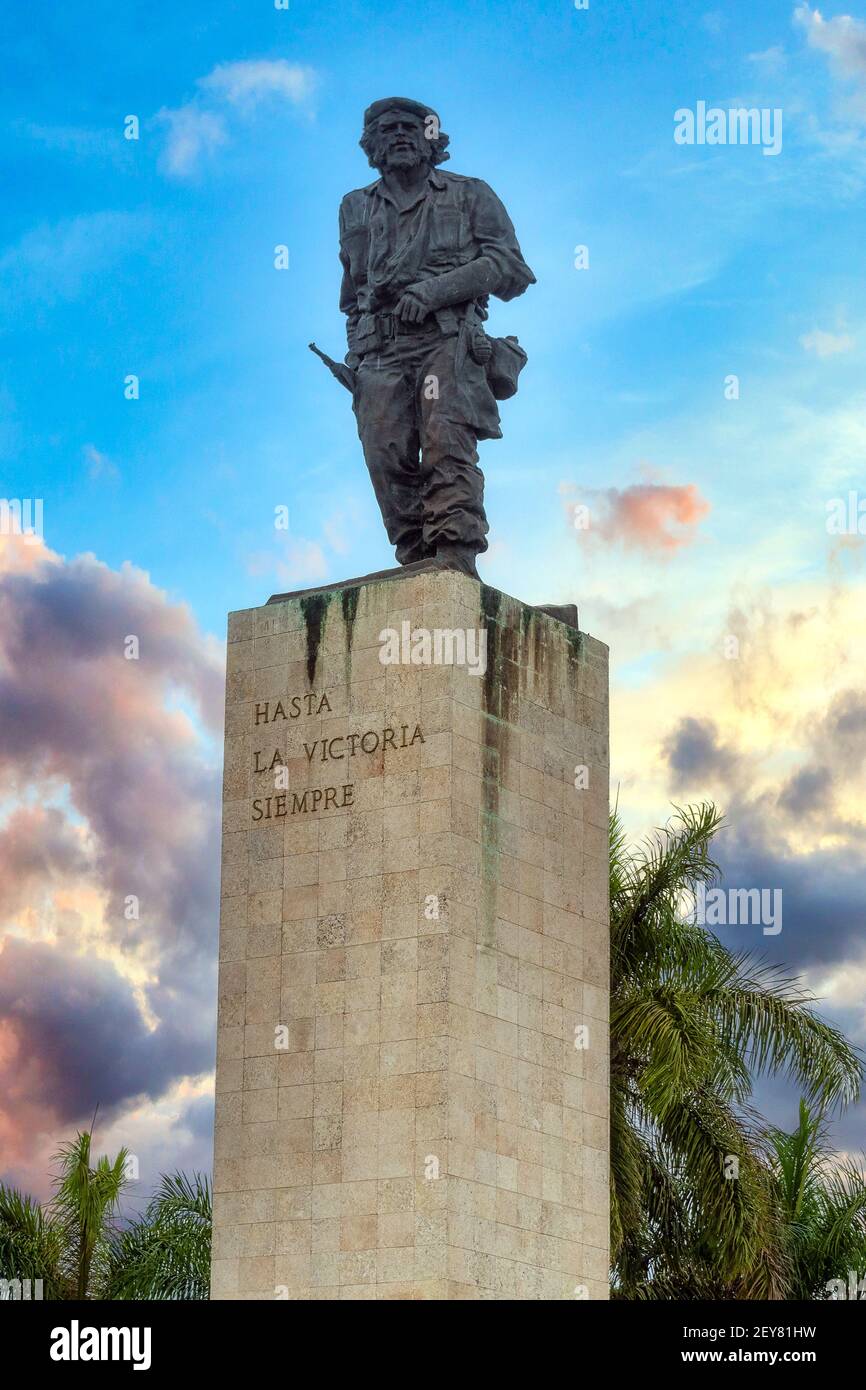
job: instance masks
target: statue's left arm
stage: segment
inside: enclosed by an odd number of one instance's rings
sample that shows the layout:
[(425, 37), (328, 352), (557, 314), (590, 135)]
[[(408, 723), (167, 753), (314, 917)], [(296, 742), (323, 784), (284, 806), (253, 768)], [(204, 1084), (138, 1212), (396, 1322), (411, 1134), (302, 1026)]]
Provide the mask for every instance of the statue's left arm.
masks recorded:
[(470, 203), (470, 212), (473, 237), (478, 247), (478, 254), (471, 262), (410, 286), (410, 292), (422, 301), (426, 308), (433, 311), (464, 303), (482, 296), (492, 294), (505, 301), (522, 294), (529, 285), (535, 283), (535, 276), (523, 258), (514, 228), (503, 204), (489, 186), (481, 180), (474, 180)]

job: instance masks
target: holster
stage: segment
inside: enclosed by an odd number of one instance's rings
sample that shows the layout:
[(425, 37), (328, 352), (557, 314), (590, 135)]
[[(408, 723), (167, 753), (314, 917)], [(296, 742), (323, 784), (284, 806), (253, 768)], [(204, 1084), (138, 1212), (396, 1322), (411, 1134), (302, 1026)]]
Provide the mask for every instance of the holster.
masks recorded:
[(503, 338), (491, 336), (492, 350), (491, 356), (486, 366), (488, 380), (492, 393), (497, 400), (505, 400), (517, 393), (519, 375), (528, 360), (527, 354), (518, 341), (516, 336), (510, 335)]

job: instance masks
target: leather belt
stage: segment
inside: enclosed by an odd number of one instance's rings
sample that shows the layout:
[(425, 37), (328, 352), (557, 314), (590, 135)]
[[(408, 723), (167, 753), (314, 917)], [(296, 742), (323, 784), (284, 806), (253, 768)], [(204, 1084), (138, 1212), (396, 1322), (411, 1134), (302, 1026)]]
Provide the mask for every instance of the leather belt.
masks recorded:
[(432, 328), (436, 328), (436, 321), (431, 312), (421, 323), (405, 322), (392, 312), (376, 313), (376, 322), (383, 339), (387, 341), (399, 336), (410, 335), (427, 332)]

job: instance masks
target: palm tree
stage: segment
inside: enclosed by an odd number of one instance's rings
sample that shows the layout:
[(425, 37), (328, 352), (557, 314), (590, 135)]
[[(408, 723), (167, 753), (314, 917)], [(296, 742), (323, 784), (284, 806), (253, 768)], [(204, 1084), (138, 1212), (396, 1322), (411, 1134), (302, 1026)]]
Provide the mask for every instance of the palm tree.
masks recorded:
[(783, 1236), (789, 1252), (789, 1299), (826, 1299), (835, 1280), (847, 1286), (851, 1275), (858, 1282), (866, 1273), (866, 1184), (862, 1171), (850, 1162), (840, 1162), (828, 1144), (826, 1122), (822, 1113), (800, 1100), (798, 1128), (790, 1134), (778, 1129), (771, 1130), (772, 1168), (777, 1198), (784, 1222)]
[[(779, 1297), (801, 1300), (859, 1297), (866, 1270), (866, 1182), (862, 1171), (850, 1162), (840, 1163), (827, 1142), (826, 1123), (820, 1112), (801, 1100), (798, 1126), (791, 1134), (778, 1129), (766, 1130), (766, 1177), (773, 1216), (778, 1266), (785, 1274)], [(673, 1184), (677, 1225), (645, 1219), (641, 1247), (652, 1277), (626, 1295), (670, 1299), (729, 1299), (743, 1296), (743, 1285), (723, 1279), (714, 1249), (703, 1234), (696, 1205), (681, 1170), (668, 1182)]]
[(209, 1296), (212, 1216), (210, 1187), (206, 1178), (196, 1173), (191, 1179), (178, 1172), (164, 1176), (142, 1219), (122, 1232), (113, 1243), (105, 1293), (105, 1298), (142, 1300), (163, 1299), (207, 1300)]
[[(64, 1296), (65, 1284), (63, 1269), (64, 1240), (59, 1225), (37, 1202), (13, 1188), (0, 1183), (0, 1277), (10, 1282), (42, 1281), (42, 1298), (57, 1299)], [(6, 1298), (17, 1296), (10, 1290), (5, 1290)]]
[(122, 1148), (111, 1163), (104, 1155), (91, 1167), (91, 1132), (79, 1132), (73, 1141), (62, 1146), (53, 1159), (61, 1165), (55, 1176), (55, 1196), (45, 1207), (11, 1187), (0, 1185), (0, 1277), (8, 1281), (43, 1280), (42, 1297), (51, 1299), (99, 1297), (106, 1269), (110, 1231), (126, 1181), (127, 1151)]
[[(8, 1281), (43, 1280), (42, 1297), (48, 1299), (208, 1299), (209, 1291), (211, 1224), (211, 1199), (208, 1181), (196, 1173), (191, 1180), (182, 1173), (164, 1175), (142, 1218), (125, 1229), (119, 1226), (119, 1206), (126, 1184), (127, 1149), (121, 1149), (113, 1160), (103, 1157), (91, 1164), (91, 1133), (80, 1132), (54, 1156), (60, 1165), (55, 1177), (55, 1196), (45, 1207), (12, 1188), (0, 1185), (0, 1278)], [(11, 1289), (4, 1289), (7, 1297), (17, 1296)]]
[(616, 811), (610, 829), (611, 971), (611, 1226), (614, 1294), (627, 1297), (785, 1297), (792, 1254), (774, 1192), (767, 1129), (749, 1105), (753, 1074), (782, 1073), (795, 1079), (807, 1096), (825, 1108), (857, 1098), (861, 1077), (861, 1061), (840, 1033), (811, 1012), (812, 998), (778, 970), (727, 949), (712, 933), (688, 918), (688, 907), (698, 885), (711, 886), (719, 875), (709, 847), (723, 820), (712, 803), (676, 810), (669, 823), (635, 849), (629, 849)]
[(74, 1141), (63, 1145), (54, 1158), (60, 1163), (60, 1171), (56, 1176), (56, 1193), (51, 1205), (52, 1215), (61, 1232), (64, 1246), (64, 1265), (71, 1288), (71, 1296), (81, 1300), (99, 1296), (107, 1265), (111, 1224), (117, 1213), (121, 1194), (127, 1184), (126, 1165), (129, 1151), (121, 1149), (112, 1162), (104, 1155), (91, 1167), (91, 1132), (79, 1132)]

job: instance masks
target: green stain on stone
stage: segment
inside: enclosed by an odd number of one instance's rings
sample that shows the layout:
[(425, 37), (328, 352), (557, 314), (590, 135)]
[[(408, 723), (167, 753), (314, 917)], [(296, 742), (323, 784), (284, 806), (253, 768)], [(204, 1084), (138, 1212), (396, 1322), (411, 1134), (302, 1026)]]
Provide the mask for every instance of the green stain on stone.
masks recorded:
[(306, 629), (306, 645), (307, 659), (306, 663), (308, 682), (312, 689), (327, 611), (332, 595), (328, 594), (317, 594), (299, 599)]
[(575, 663), (580, 663), (583, 658), (585, 643), (585, 634), (577, 629), (567, 626), (566, 629), (566, 637), (571, 659)]
[(345, 679), (347, 687), (351, 684), (352, 649), (354, 625), (357, 613), (360, 593), (360, 589), (356, 587), (347, 589), (341, 590), (341, 608), (346, 631), (345, 660)]
[(483, 738), (482, 819), (482, 868), (481, 919), (478, 943), (482, 948), (493, 949), (495, 944), (496, 896), (501, 849), (500, 840), (500, 792), (508, 757), (509, 722), (519, 690), (511, 688), (518, 676), (518, 667), (508, 659), (508, 651), (513, 645), (499, 620), (503, 596), (482, 584), (480, 617), (487, 634), (487, 663), (482, 686)]
[(342, 590), (341, 595), (341, 603), (343, 616), (347, 629), (347, 644), (351, 649), (353, 629), (358, 607), (360, 590), (356, 587)]

